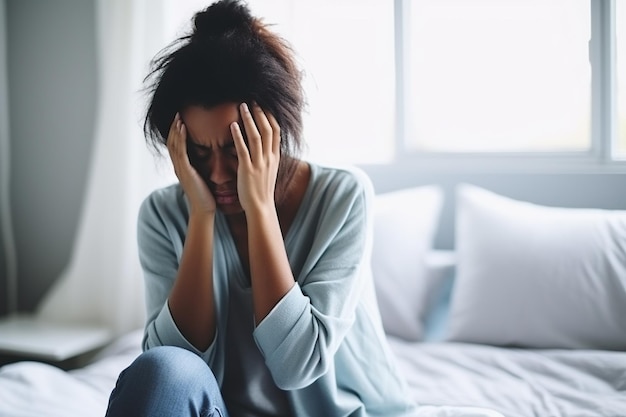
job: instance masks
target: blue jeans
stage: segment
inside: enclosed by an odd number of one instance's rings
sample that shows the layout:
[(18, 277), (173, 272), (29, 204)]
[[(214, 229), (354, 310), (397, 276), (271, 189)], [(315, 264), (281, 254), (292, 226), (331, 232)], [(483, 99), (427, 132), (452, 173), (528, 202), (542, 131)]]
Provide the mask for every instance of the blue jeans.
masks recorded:
[(173, 416), (229, 417), (217, 382), (211, 370), (203, 360), (195, 354), (182, 348), (164, 346), (150, 349), (142, 354), (127, 368), (120, 374), (116, 386), (110, 396), (106, 417), (124, 416), (145, 417)]

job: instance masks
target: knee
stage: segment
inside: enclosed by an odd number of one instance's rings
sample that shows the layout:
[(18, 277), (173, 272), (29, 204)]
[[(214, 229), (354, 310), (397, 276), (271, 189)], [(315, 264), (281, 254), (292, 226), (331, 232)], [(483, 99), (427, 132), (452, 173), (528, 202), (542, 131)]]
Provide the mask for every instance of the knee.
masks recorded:
[(166, 383), (178, 387), (192, 384), (201, 380), (205, 384), (210, 381), (216, 381), (209, 367), (199, 356), (192, 352), (182, 348), (170, 346), (162, 346), (153, 348), (143, 353), (127, 368), (125, 377), (132, 379), (138, 377), (144, 381), (159, 381), (160, 384)]
[(127, 368), (121, 373), (117, 384), (110, 397), (106, 416), (123, 416), (188, 415), (189, 410), (197, 410), (191, 415), (203, 415), (200, 410), (211, 410), (217, 407), (225, 408), (220, 398), (218, 384), (209, 366), (196, 354), (182, 348), (168, 346), (153, 348), (143, 353)]

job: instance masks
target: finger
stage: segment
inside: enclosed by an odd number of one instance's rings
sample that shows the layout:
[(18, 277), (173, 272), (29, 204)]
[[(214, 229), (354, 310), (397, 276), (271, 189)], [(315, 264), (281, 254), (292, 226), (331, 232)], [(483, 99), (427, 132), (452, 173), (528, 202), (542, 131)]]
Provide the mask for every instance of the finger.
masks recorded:
[(267, 113), (267, 118), (272, 130), (272, 152), (275, 154), (279, 154), (280, 150), (281, 137), (280, 134), (280, 127), (277, 121), (271, 113)]
[(187, 150), (186, 131), (186, 127), (182, 120), (180, 122), (177, 140), (178, 146), (180, 149), (180, 155), (185, 157), (186, 160), (188, 160)]
[(272, 151), (273, 147), (273, 142), (272, 126), (270, 123), (266, 114), (263, 110), (258, 104), (254, 103), (252, 109), (257, 128), (260, 133), (261, 137), (262, 145), (264, 153), (268, 153)]
[(187, 156), (186, 131), (186, 127), (181, 118), (179, 113), (177, 113), (171, 125), (169, 135), (168, 133), (167, 145), (170, 156), (176, 170), (181, 163), (185, 164), (185, 162), (189, 163), (189, 160)]
[(176, 113), (172, 122), (169, 129), (167, 138), (166, 139), (166, 144), (169, 148), (172, 143), (173, 139), (174, 136), (178, 128), (178, 122), (180, 119), (179, 113)]
[(174, 121), (168, 137), (168, 146), (172, 149), (170, 150), (178, 151), (181, 135), (181, 131), (183, 127), (182, 123), (179, 116), (177, 116)]
[(262, 155), (262, 144), (261, 137), (249, 108), (245, 102), (240, 105), (240, 112), (242, 119), (246, 135), (248, 139), (248, 143), (249, 151), (250, 156), (253, 161), (258, 160)]
[(238, 160), (240, 164), (245, 163), (250, 160), (250, 156), (248, 148), (245, 143), (239, 124), (239, 123), (233, 121), (230, 125), (231, 134), (234, 142)]

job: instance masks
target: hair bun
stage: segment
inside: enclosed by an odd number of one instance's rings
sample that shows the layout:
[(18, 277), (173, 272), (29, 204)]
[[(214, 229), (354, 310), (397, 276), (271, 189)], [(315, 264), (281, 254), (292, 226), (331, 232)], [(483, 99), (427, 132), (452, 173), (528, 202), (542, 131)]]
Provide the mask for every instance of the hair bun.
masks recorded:
[(246, 4), (238, 0), (219, 0), (208, 7), (204, 10), (197, 13), (194, 17), (194, 31), (192, 35), (192, 39), (200, 39), (218, 37), (226, 33), (239, 29), (250, 30), (254, 20)]

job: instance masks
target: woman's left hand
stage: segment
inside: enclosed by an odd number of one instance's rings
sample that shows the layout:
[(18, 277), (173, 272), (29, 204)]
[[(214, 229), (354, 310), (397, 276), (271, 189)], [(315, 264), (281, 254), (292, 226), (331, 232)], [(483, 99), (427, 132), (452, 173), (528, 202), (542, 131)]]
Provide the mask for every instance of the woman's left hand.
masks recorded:
[(249, 108), (246, 103), (242, 103), (239, 108), (248, 142), (246, 146), (239, 123), (233, 122), (230, 126), (238, 157), (238, 164), (237, 185), (240, 204), (246, 213), (256, 210), (275, 207), (275, 199), (274, 194), (280, 158), (280, 128), (276, 120), (271, 114), (266, 114), (256, 102)]

